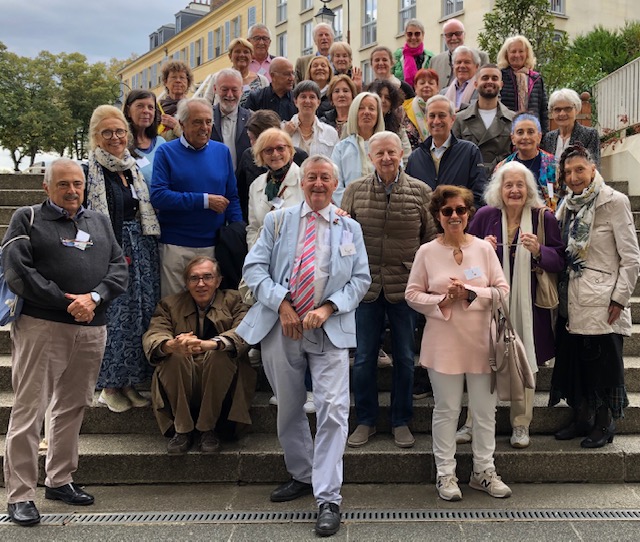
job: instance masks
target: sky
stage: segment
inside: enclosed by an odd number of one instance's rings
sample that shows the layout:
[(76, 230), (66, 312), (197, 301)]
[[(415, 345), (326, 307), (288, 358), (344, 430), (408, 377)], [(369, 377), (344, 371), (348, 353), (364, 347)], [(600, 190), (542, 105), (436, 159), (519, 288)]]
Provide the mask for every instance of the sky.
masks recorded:
[[(174, 14), (188, 5), (189, 0), (0, 0), (0, 41), (12, 52), (21, 56), (34, 57), (43, 49), (55, 54), (79, 52), (85, 55), (90, 63), (102, 61), (107, 62), (112, 58), (126, 59), (133, 53), (141, 55), (149, 50), (149, 34), (164, 24), (175, 22)], [(12, 161), (3, 149), (0, 153), (0, 170), (12, 167)], [(27, 164), (23, 161), (20, 168), (25, 168)]]

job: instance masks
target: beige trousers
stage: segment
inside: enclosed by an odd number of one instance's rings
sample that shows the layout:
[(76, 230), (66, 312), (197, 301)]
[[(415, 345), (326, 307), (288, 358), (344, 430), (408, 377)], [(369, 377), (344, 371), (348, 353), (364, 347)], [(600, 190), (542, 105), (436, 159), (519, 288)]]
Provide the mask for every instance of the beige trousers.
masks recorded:
[(185, 291), (185, 284), (183, 272), (187, 264), (192, 259), (197, 256), (207, 256), (215, 259), (215, 246), (205, 247), (184, 247), (175, 245), (159, 243), (159, 250), (161, 266), (160, 272), (161, 284), (161, 298)]
[(38, 477), (38, 448), (43, 420), (50, 403), (52, 413), (48, 437), (49, 443), (46, 460), (46, 475), (45, 484), (49, 487), (58, 487), (74, 481), (72, 477), (78, 466), (78, 441), (85, 408), (91, 404), (106, 341), (106, 326), (87, 326), (59, 323), (23, 315), (12, 324), (12, 382), (14, 398), (6, 440), (6, 449), (4, 461), (4, 475), (9, 503), (34, 500)]

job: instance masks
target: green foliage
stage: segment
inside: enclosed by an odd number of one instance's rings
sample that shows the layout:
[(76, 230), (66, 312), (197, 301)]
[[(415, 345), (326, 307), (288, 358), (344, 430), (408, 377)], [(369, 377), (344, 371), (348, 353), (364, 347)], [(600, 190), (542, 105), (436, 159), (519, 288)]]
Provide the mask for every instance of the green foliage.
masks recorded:
[(11, 152), (16, 172), (23, 159), (29, 158), (32, 166), (38, 152), (55, 152), (79, 158), (86, 157), (86, 135), (92, 110), (100, 104), (112, 102), (117, 94), (117, 78), (109, 72), (104, 63), (88, 64), (85, 56), (77, 53), (54, 55), (44, 50), (35, 58), (22, 57), (12, 53), (0, 41), (0, 145)]

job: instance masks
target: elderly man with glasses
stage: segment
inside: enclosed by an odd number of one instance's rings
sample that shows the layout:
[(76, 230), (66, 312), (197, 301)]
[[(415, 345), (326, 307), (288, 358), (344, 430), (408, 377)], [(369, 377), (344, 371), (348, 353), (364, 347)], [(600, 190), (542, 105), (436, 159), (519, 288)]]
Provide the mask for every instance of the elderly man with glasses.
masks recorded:
[(267, 25), (257, 23), (249, 28), (248, 33), (248, 40), (253, 46), (253, 57), (249, 66), (249, 70), (265, 77), (271, 82), (270, 67), (271, 61), (276, 57), (268, 52), (271, 42), (271, 33)]
[(148, 330), (143, 337), (143, 346), (150, 363), (156, 367), (152, 382), (152, 400), (155, 416), (161, 431), (166, 436), (172, 436), (167, 448), (169, 454), (183, 454), (187, 452), (198, 434), (200, 452), (213, 453), (220, 449), (220, 440), (233, 440), (240, 429), (251, 423), (249, 411), (255, 389), (256, 375), (245, 355), (249, 346), (235, 331), (249, 308), (243, 304), (237, 291), (218, 289), (222, 278), (217, 262), (211, 258), (200, 255), (189, 262), (184, 271), (186, 291), (166, 297), (159, 302)]

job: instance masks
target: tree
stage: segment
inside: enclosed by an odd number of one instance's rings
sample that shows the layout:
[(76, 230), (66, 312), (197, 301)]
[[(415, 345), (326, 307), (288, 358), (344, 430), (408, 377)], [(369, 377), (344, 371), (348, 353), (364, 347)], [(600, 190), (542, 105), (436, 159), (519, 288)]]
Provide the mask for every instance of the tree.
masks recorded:
[(562, 44), (558, 44), (557, 40), (562, 38), (556, 34), (553, 17), (549, 11), (549, 0), (495, 0), (494, 9), (483, 16), (484, 27), (478, 38), (479, 47), (488, 53), (490, 58), (495, 59), (506, 38), (516, 35), (525, 35), (532, 44), (539, 65), (543, 65), (552, 58)]

